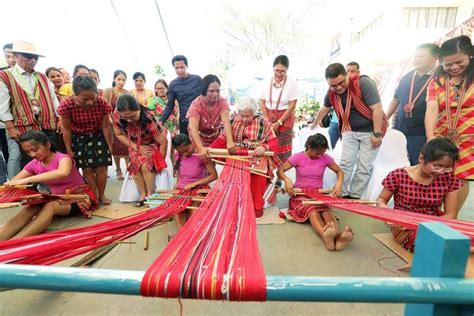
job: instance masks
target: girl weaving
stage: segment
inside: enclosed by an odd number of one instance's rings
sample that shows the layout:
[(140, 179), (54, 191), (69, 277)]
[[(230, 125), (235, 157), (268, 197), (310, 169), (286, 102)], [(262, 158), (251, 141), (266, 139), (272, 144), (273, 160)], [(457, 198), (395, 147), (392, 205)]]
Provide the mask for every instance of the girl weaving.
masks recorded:
[[(455, 163), (459, 157), (459, 151), (455, 144), (446, 138), (435, 138), (423, 146), (420, 152), (418, 165), (396, 169), (388, 174), (382, 183), (384, 188), (377, 200), (379, 207), (387, 207), (387, 204), (393, 195), (395, 209), (409, 212), (420, 213), (452, 219), (456, 219), (458, 214), (459, 190), (461, 186), (461, 181), (455, 177), (453, 172)], [(408, 230), (399, 226), (392, 226), (391, 231), (396, 241), (409, 251), (413, 252), (415, 245), (416, 231), (412, 230)], [(444, 205), (444, 212), (439, 209)]]
[[(324, 153), (328, 148), (328, 141), (323, 135), (318, 133), (309, 137), (305, 144), (305, 151), (293, 155), (278, 169), (278, 177), (285, 182), (285, 190), (290, 195), (289, 208), (289, 214), (292, 215), (296, 222), (304, 223), (309, 219), (314, 230), (322, 239), (327, 250), (331, 251), (336, 250), (340, 251), (353, 240), (353, 233), (350, 226), (346, 225), (342, 233), (338, 231), (338, 226), (335, 218), (327, 206), (305, 205), (302, 202), (309, 199), (303, 195), (296, 196), (294, 193), (294, 186), (303, 189), (321, 189), (323, 185), (323, 177), (327, 166), (329, 168), (337, 174), (337, 182), (332, 192), (333, 196), (339, 197), (341, 193), (344, 176), (343, 172), (330, 156)], [(296, 170), (296, 181), (294, 185), (292, 180), (284, 173), (294, 167)]]
[(5, 223), (0, 229), (0, 240), (4, 240), (20, 238), (38, 234), (44, 231), (52, 221), (54, 216), (75, 216), (81, 214), (90, 218), (91, 212), (97, 205), (96, 197), (92, 191), (85, 183), (75, 166), (74, 160), (68, 155), (56, 152), (50, 141), (44, 133), (36, 131), (28, 131), (21, 135), (19, 139), (22, 148), (33, 160), (27, 164), (23, 170), (9, 182), (5, 185), (13, 186), (39, 182), (47, 184), (53, 194), (66, 194), (70, 193), (87, 195), (84, 199), (69, 199), (65, 200), (61, 199), (41, 204), (30, 205), (25, 207), (16, 215)]
[[(172, 146), (177, 150), (177, 160), (175, 166), (175, 173), (177, 173), (177, 178), (176, 189), (181, 189), (188, 190), (200, 188), (207, 188), (209, 183), (210, 183), (217, 179), (217, 173), (214, 164), (211, 160), (204, 161), (196, 154), (197, 152), (196, 148), (192, 145), (190, 138), (185, 134), (177, 134), (172, 140)], [(178, 230), (180, 229), (193, 214), (193, 210), (186, 210), (176, 215), (175, 218)]]

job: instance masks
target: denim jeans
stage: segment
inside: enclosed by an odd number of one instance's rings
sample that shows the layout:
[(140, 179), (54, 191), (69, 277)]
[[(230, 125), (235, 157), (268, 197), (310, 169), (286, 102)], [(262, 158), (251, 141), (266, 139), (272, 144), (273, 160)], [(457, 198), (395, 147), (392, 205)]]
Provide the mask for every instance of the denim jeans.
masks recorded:
[(342, 152), (340, 166), (344, 173), (344, 180), (342, 192), (342, 196), (350, 196), (356, 198), (361, 198), (369, 182), (372, 173), (373, 163), (378, 153), (379, 148), (373, 148), (371, 142), (372, 132), (348, 132), (343, 134), (342, 139)]
[(7, 139), (8, 147), (9, 158), (7, 163), (8, 177), (11, 179), (18, 174), (21, 170), (21, 154), (19, 145), (15, 140), (8, 137)]
[(406, 135), (407, 143), (407, 149), (409, 157), (410, 165), (415, 165), (419, 163), (419, 159), (418, 161), (420, 151), (423, 146), (426, 142), (427, 139), (426, 136), (412, 136)]
[(334, 122), (330, 122), (329, 128), (328, 131), (330, 138), (331, 144), (331, 148), (334, 149), (340, 137), (339, 124)]

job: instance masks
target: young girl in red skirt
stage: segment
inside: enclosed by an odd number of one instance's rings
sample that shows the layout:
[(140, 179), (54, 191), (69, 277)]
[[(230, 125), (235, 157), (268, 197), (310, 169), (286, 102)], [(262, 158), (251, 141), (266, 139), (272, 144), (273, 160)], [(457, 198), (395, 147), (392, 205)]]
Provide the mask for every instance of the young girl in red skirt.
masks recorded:
[[(321, 189), (323, 186), (323, 178), (326, 167), (337, 173), (337, 182), (331, 194), (334, 196), (339, 197), (341, 193), (344, 175), (341, 169), (330, 156), (325, 153), (328, 148), (328, 141), (323, 135), (318, 133), (309, 137), (305, 144), (305, 151), (293, 155), (278, 169), (278, 177), (285, 182), (285, 190), (290, 195), (289, 208), (288, 213), (293, 217), (296, 222), (302, 223), (309, 220), (314, 230), (322, 239), (327, 250), (331, 251), (336, 250), (340, 251), (353, 240), (353, 233), (350, 226), (346, 225), (343, 231), (339, 232), (337, 222), (331, 211), (327, 206), (303, 205), (303, 201), (308, 200), (307, 196), (294, 194), (294, 187), (308, 190), (313, 189)], [(295, 183), (284, 173), (294, 167), (296, 170), (296, 181)]]
[[(177, 152), (175, 168), (175, 173), (177, 173), (177, 182), (175, 188), (177, 189), (190, 190), (200, 188), (209, 188), (208, 184), (216, 180), (218, 178), (214, 163), (210, 160), (205, 161), (201, 159), (197, 152), (196, 148), (192, 145), (190, 138), (185, 134), (177, 134), (172, 140), (172, 146), (175, 148)], [(175, 218), (178, 230), (180, 229), (193, 214), (193, 210), (186, 210), (176, 215)]]
[[(461, 182), (454, 174), (454, 165), (459, 157), (459, 151), (455, 144), (446, 138), (435, 138), (424, 145), (420, 152), (418, 165), (393, 170), (382, 182), (384, 188), (377, 200), (379, 207), (388, 207), (387, 204), (393, 196), (395, 209), (404, 211), (424, 214), (452, 219), (457, 219), (459, 198), (457, 193), (461, 186)], [(415, 247), (416, 231), (407, 229), (403, 227), (394, 225), (390, 228), (396, 241), (409, 251), (413, 252)], [(440, 210), (443, 204), (444, 211)]]
[(20, 136), (21, 147), (33, 160), (27, 164), (21, 172), (5, 185), (9, 186), (22, 185), (33, 183), (43, 183), (49, 186), (52, 194), (63, 195), (67, 192), (73, 194), (86, 195), (87, 199), (60, 199), (41, 204), (37, 204), (26, 206), (17, 214), (6, 222), (0, 229), (0, 240), (15, 239), (35, 235), (45, 231), (55, 216), (73, 216), (82, 215), (86, 217), (91, 217), (91, 211), (97, 207), (97, 201), (93, 192), (86, 184), (75, 166), (74, 160), (68, 155), (55, 151), (51, 142), (44, 133), (36, 131), (28, 131)]

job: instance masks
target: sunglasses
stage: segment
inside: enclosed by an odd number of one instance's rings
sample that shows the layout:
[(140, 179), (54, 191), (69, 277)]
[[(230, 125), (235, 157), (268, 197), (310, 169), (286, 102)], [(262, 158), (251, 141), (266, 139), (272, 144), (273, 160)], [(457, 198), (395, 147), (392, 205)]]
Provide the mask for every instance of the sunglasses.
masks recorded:
[(38, 60), (39, 56), (34, 54), (24, 53), (18, 53), (22, 56), (27, 59), (34, 59)]

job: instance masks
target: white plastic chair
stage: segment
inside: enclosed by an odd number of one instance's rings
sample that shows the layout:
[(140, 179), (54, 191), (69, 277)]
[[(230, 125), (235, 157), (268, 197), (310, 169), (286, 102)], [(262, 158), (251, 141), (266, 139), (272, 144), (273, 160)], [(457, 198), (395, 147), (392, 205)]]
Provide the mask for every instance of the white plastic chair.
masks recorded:
[(381, 183), (388, 173), (396, 169), (410, 165), (408, 157), (406, 136), (399, 131), (394, 129), (389, 129), (383, 139), (381, 147), (375, 160), (374, 159), (372, 175), (366, 190), (363, 196), (368, 199), (375, 200), (382, 191), (383, 187)]

